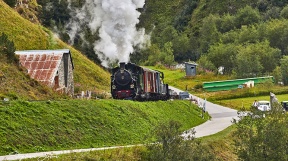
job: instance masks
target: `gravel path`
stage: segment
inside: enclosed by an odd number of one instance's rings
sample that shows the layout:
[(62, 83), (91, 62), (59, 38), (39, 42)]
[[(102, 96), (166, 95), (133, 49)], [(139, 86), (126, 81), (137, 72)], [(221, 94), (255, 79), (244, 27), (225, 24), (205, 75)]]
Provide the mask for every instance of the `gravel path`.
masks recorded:
[[(206, 101), (206, 102), (205, 110), (209, 113), (212, 118), (206, 122), (187, 131), (182, 134), (183, 135), (185, 139), (186, 138), (192, 134), (193, 129), (196, 131), (195, 137), (201, 137), (210, 135), (214, 134), (223, 130), (231, 125), (232, 125), (232, 120), (233, 118), (237, 119), (237, 110), (232, 109), (211, 103), (211, 102)], [(137, 146), (142, 146), (140, 145), (127, 145), (129, 146), (124, 146), (106, 147), (102, 148), (82, 149), (71, 150), (57, 151), (46, 152), (34, 153), (20, 154), (12, 155), (0, 156), (0, 161), (7, 160), (18, 160), (30, 158), (36, 158), (45, 157), (50, 158), (56, 155), (71, 153), (80, 152), (85, 152), (98, 150), (102, 150), (120, 148), (130, 147)], [(202, 104), (205, 102), (204, 100), (193, 95), (189, 95), (191, 96), (195, 99), (199, 100)], [(169, 88), (172, 89), (178, 93), (182, 91), (173, 87)]]

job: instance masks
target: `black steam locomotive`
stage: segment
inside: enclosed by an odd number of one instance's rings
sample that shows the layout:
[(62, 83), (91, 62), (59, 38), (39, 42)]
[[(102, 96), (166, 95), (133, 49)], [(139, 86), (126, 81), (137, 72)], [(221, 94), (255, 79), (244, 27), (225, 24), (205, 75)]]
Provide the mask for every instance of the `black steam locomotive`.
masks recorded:
[(119, 66), (112, 69), (111, 82), (111, 94), (114, 99), (129, 99), (142, 101), (151, 100), (166, 100), (170, 98), (169, 90), (168, 85), (163, 83), (164, 75), (162, 72), (141, 67), (136, 65), (132, 63), (127, 63), (121, 62)]

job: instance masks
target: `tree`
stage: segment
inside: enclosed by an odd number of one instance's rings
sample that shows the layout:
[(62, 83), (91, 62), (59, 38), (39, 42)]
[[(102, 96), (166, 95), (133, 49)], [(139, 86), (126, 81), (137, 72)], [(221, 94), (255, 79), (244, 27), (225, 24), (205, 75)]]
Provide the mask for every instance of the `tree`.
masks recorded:
[(5, 3), (11, 7), (15, 7), (17, 1), (15, 0), (4, 0)]
[(264, 14), (264, 20), (276, 19), (280, 18), (281, 7), (280, 9), (280, 7), (272, 6), (268, 9), (267, 10)]
[(154, 65), (161, 60), (158, 58), (160, 57), (161, 53), (161, 51), (158, 45), (156, 44), (152, 44), (147, 51), (148, 58), (144, 63), (144, 65)]
[(246, 77), (253, 77), (261, 74), (263, 67), (261, 64), (260, 60), (260, 56), (256, 53), (255, 52), (253, 48), (253, 45), (249, 45), (249, 46), (240, 47), (239, 50), (238, 54), (236, 55), (234, 72), (235, 72), (237, 76), (241, 78)]
[(217, 69), (211, 61), (209, 60), (207, 55), (202, 55), (204, 56), (201, 56), (199, 60), (197, 62), (199, 66), (199, 68), (201, 68), (205, 70), (216, 71)]
[(282, 18), (288, 19), (288, 6), (286, 6), (281, 10), (280, 15)]
[(161, 46), (161, 47), (165, 45), (164, 44), (168, 42), (172, 42), (176, 37), (177, 39), (178, 34), (176, 29), (172, 26), (168, 25), (169, 26), (166, 26), (162, 32), (161, 32), (159, 36), (161, 41), (157, 42), (162, 45)]
[(281, 67), (280, 65), (282, 77), (284, 85), (288, 85), (288, 56), (284, 56), (280, 61)]
[(3, 34), (0, 37), (0, 51), (1, 51), (5, 54), (6, 54), (8, 61), (12, 62), (13, 61), (15, 60), (15, 51), (16, 49), (14, 45), (14, 42), (9, 40), (7, 35), (5, 33), (1, 33)]
[(251, 108), (252, 111), (245, 116), (240, 116), (240, 120), (236, 122), (236, 120), (234, 121), (237, 127), (235, 134), (234, 132), (236, 151), (238, 155), (239, 159), (244, 160), (278, 160), (288, 160), (288, 141), (287, 137), (288, 133), (287, 125), (288, 123), (288, 119), (287, 114), (283, 112), (282, 106), (276, 103), (274, 103), (271, 111), (267, 112), (258, 111), (257, 109)]
[(282, 82), (283, 80), (280, 66), (278, 66), (273, 70), (272, 74), (273, 78), (274, 76), (275, 84), (278, 84), (278, 82)]
[(229, 14), (224, 14), (226, 15), (222, 16), (221, 22), (220, 31), (223, 33), (227, 32), (235, 28), (235, 16), (233, 16)]
[(238, 46), (237, 46), (233, 44), (219, 44), (211, 46), (207, 55), (208, 60), (213, 63), (216, 68), (218, 68), (221, 66), (225, 67), (224, 68), (224, 73), (222, 74), (231, 74), (233, 69), (235, 66), (235, 58), (237, 54), (238, 50)]
[(181, 8), (183, 8), (180, 13), (177, 14), (174, 19), (174, 27), (179, 31), (184, 31), (184, 30), (188, 25), (191, 18), (191, 15), (195, 8), (197, 8), (198, 4), (197, 0), (183, 0), (181, 6)]
[(50, 22), (55, 22), (56, 27), (59, 28), (60, 23), (65, 24), (68, 22), (71, 17), (69, 13), (70, 13), (70, 9), (68, 7), (68, 1), (50, 0), (38, 0), (40, 1), (36, 1), (42, 6), (42, 9), (39, 16), (42, 24), (53, 29), (53, 27), (55, 27), (53, 23)]
[(163, 55), (162, 57), (163, 61), (162, 59), (163, 64), (170, 66), (175, 62), (174, 59), (173, 51), (172, 46), (173, 46), (171, 42), (168, 42), (164, 44), (162, 55)]
[(257, 76), (261, 75), (265, 73), (270, 73), (275, 69), (278, 64), (279, 60), (281, 56), (281, 50), (270, 47), (268, 40), (263, 42), (261, 42), (253, 44), (245, 44), (241, 46), (239, 46), (238, 54), (236, 55), (234, 72), (236, 73), (238, 77), (246, 77)]
[(156, 161), (154, 160), (169, 161), (188, 160), (195, 161), (201, 160), (203, 161), (210, 160), (208, 161), (215, 159), (211, 152), (209, 151), (207, 147), (203, 145), (198, 141), (194, 139), (194, 135), (189, 138), (189, 140), (184, 140), (184, 138), (179, 134), (183, 133), (180, 131), (181, 125), (179, 122), (174, 121), (170, 121), (167, 123), (160, 124), (155, 130), (154, 133), (155, 134), (157, 138), (157, 142), (156, 143), (147, 145), (148, 150), (146, 155), (143, 155), (143, 160)]
[(249, 26), (242, 26), (241, 30), (239, 30), (238, 35), (237, 33), (238, 37), (235, 41), (235, 42), (240, 44), (249, 43), (256, 43), (259, 39), (258, 32), (257, 28), (253, 25)]
[(179, 61), (179, 62), (187, 60), (191, 57), (189, 53), (189, 39), (187, 35), (186, 34), (182, 34), (180, 35), (179, 35), (172, 41), (173, 45), (173, 51), (175, 59), (175, 61)]
[(237, 28), (241, 28), (242, 25), (250, 25), (256, 23), (258, 23), (260, 20), (260, 14), (258, 10), (254, 9), (250, 6), (247, 6), (243, 8), (238, 10), (237, 15), (236, 13), (235, 25)]
[[(277, 66), (281, 56), (281, 52), (279, 49), (270, 47), (270, 45), (269, 41), (266, 40), (266, 41), (258, 43), (255, 44), (253, 48), (255, 53), (257, 53), (260, 57), (260, 62), (263, 67), (262, 73), (268, 72), (272, 72), (276, 67)], [(268, 60), (270, 61), (267, 61)]]
[(203, 24), (200, 30), (200, 50), (202, 53), (206, 53), (208, 50), (210, 46), (219, 41), (220, 35), (220, 33), (217, 28), (217, 21), (220, 21), (220, 17), (218, 16), (213, 15), (209, 15), (208, 17), (203, 20)]
[(272, 20), (267, 23), (266, 31), (267, 37), (268, 41), (269, 40), (271, 47), (280, 49), (282, 53), (282, 55), (287, 55), (288, 53), (288, 46), (287, 48), (288, 40), (288, 20), (284, 19), (286, 20), (279, 21), (281, 20)]

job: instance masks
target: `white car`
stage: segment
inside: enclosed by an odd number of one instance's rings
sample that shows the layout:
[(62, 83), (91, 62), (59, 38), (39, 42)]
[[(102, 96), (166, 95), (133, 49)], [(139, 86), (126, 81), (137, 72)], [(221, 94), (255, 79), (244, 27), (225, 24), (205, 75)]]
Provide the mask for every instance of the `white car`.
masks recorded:
[(258, 108), (257, 106), (258, 110), (263, 111), (270, 111), (271, 109), (270, 101), (259, 101), (258, 104)]

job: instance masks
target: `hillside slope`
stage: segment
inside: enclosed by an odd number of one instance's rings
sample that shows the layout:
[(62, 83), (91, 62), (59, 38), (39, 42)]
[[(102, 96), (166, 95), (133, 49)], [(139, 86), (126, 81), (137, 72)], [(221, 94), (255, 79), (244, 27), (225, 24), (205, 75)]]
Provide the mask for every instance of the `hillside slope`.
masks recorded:
[[(109, 87), (109, 73), (100, 67), (95, 64), (84, 56), (81, 53), (70, 46), (64, 43), (53, 35), (49, 30), (39, 25), (34, 24), (23, 18), (16, 12), (7, 5), (1, 0), (0, 3), (0, 32), (6, 34), (10, 40), (12, 40), (15, 44), (16, 50), (37, 50), (54, 49), (58, 49), (67, 48), (71, 50), (74, 64), (75, 67), (74, 72), (74, 80), (76, 87), (74, 88), (78, 91), (85, 90), (104, 91), (102, 90), (108, 91)], [(4, 72), (3, 74), (10, 75)], [(20, 85), (18, 88), (22, 88)]]
[(200, 118), (201, 109), (187, 101), (171, 101), (143, 102), (139, 102), (120, 100), (66, 100), (64, 101), (39, 101), (35, 102), (21, 101), (12, 101), (9, 103), (0, 103), (0, 119), (1, 123), (0, 128), (0, 155), (5, 155), (15, 152), (21, 153), (67, 149), (71, 149), (100, 147), (118, 145), (125, 145), (143, 143), (148, 140), (155, 138), (150, 132), (160, 123), (164, 123), (173, 120), (178, 121), (183, 125), (181, 130), (187, 130), (206, 121), (209, 115), (205, 115), (205, 119)]

